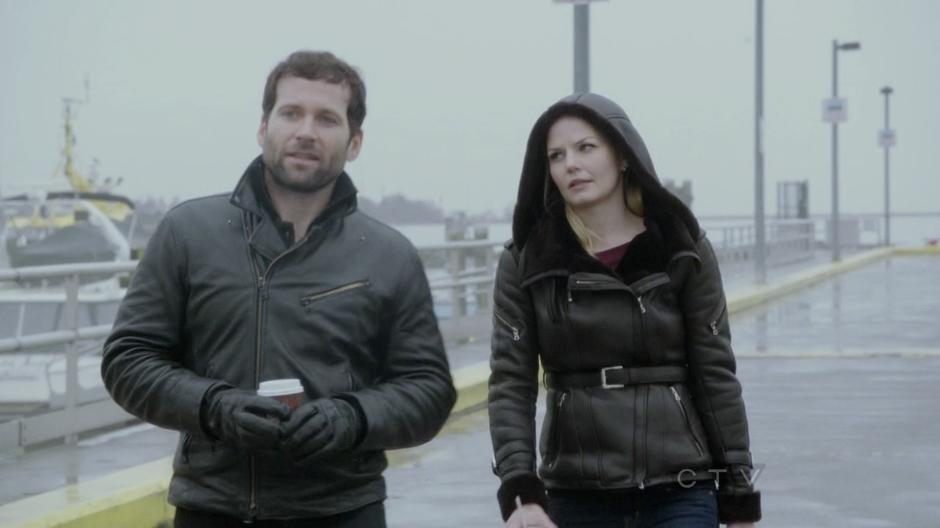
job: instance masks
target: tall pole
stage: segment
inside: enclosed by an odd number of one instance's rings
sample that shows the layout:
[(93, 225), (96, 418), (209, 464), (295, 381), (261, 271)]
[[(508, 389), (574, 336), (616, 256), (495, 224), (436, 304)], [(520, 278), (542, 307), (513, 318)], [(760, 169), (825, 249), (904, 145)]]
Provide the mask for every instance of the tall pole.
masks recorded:
[(766, 254), (764, 198), (764, 165), (762, 140), (763, 124), (763, 0), (756, 0), (755, 76), (755, 214), (755, 269), (757, 283), (762, 284), (766, 283)]
[[(890, 189), (889, 182), (890, 174), (889, 153), (891, 144), (886, 136), (883, 141), (884, 155), (884, 203), (885, 245), (891, 246), (890, 231)], [(891, 87), (885, 85), (880, 92), (884, 95), (884, 131), (886, 135), (890, 129), (889, 118), (889, 96), (893, 91)]]
[(574, 4), (574, 92), (589, 92), (589, 4)]
[[(833, 120), (832, 127), (832, 140), (831, 155), (832, 171), (831, 180), (832, 190), (831, 194), (832, 200), (831, 212), (832, 246), (832, 261), (837, 262), (841, 260), (840, 248), (839, 225), (838, 173), (838, 123)], [(832, 99), (837, 98), (838, 42), (833, 39), (832, 52)]]

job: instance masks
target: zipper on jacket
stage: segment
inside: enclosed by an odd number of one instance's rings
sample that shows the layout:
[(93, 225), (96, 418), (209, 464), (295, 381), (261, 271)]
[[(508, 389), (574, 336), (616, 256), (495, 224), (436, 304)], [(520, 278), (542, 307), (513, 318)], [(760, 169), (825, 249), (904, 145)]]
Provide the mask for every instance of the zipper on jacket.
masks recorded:
[(685, 425), (691, 436), (694, 444), (700, 457), (704, 455), (704, 451), (691, 426), (691, 423), (686, 410), (682, 402), (682, 400), (678, 392), (674, 386), (670, 386), (670, 390), (671, 390), (684, 421)]
[(362, 280), (320, 292), (305, 296), (301, 298), (301, 305), (306, 306), (312, 303), (323, 299), (329, 297), (360, 288), (369, 286), (370, 282), (369, 280)]
[[(632, 293), (637, 302), (641, 314), (645, 314), (647, 311), (642, 299), (642, 293), (637, 294), (628, 286), (624, 286), (623, 288)], [(576, 279), (574, 284), (581, 286), (590, 286), (604, 284), (604, 281), (583, 279)], [(568, 299), (569, 303), (572, 302), (572, 297), (571, 290), (569, 287), (568, 292)], [(615, 288), (619, 290), (620, 288)]]
[(578, 285), (592, 285), (601, 284), (602, 282), (600, 281), (592, 280), (576, 279), (575, 282)]
[(513, 341), (520, 341), (520, 333), (518, 329), (511, 324), (494, 310), (494, 314), (496, 318), (504, 324), (509, 329), (510, 329), (513, 335)]
[(560, 426), (559, 422), (562, 416), (563, 406), (568, 395), (568, 392), (561, 392), (556, 408), (557, 409), (555, 419), (549, 432), (549, 449), (546, 455), (547, 458), (546, 463), (549, 468), (553, 468), (559, 457), (560, 441)]
[[(260, 386), (261, 357), (262, 341), (263, 309), (264, 298), (265, 278), (264, 273), (258, 276), (257, 294), (256, 339), (255, 364), (255, 378), (254, 383), (255, 387)], [(249, 457), (249, 478), (250, 482), (249, 505), (249, 513), (253, 518), (257, 511), (256, 468), (256, 459), (253, 455)]]
[[(609, 286), (605, 288), (599, 288), (602, 290), (624, 290), (633, 292), (630, 287), (624, 284), (615, 278), (611, 277), (609, 281), (592, 279), (574, 279), (573, 281), (575, 286)], [(592, 288), (585, 288), (592, 291)]]
[(640, 424), (639, 445), (634, 445), (634, 451), (636, 470), (636, 476), (639, 482), (639, 490), (645, 489), (645, 483), (647, 467), (646, 459), (647, 455), (647, 422), (649, 398), (649, 385), (641, 385), (637, 387), (637, 394), (641, 399), (642, 404), (638, 407), (642, 412), (640, 419)]
[[(260, 385), (262, 356), (262, 336), (266, 281), (266, 277), (277, 261), (305, 244), (312, 233), (318, 230), (318, 226), (314, 226), (299, 243), (292, 245), (288, 250), (274, 258), (267, 266), (262, 273), (255, 262), (255, 268), (258, 278), (256, 303), (257, 307), (255, 365), (254, 387), (257, 389)], [(251, 517), (255, 517), (257, 513), (257, 475), (256, 458), (252, 454), (249, 458), (249, 513)]]
[(709, 327), (713, 335), (718, 336), (719, 332), (718, 326), (722, 316), (723, 316), (727, 309), (727, 304), (725, 303), (722, 307), (721, 311), (709, 322)]

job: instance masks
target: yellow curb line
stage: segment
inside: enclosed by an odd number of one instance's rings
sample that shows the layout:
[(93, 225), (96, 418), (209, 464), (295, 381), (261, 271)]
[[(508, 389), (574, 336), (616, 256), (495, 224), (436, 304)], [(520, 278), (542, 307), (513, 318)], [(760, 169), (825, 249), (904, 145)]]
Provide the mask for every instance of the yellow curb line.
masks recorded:
[(895, 255), (931, 255), (940, 254), (940, 246), (921, 246), (917, 247), (900, 247), (892, 249)]
[[(0, 526), (23, 528), (55, 527), (82, 528), (117, 527), (156, 527), (172, 521), (174, 508), (167, 503), (167, 490), (172, 471), (172, 457), (165, 458), (116, 472), (97, 479), (72, 485), (8, 504), (0, 507)], [(473, 410), (486, 400), (489, 365), (482, 362), (455, 369), (452, 373), (458, 397), (451, 416), (456, 416)], [(412, 460), (405, 450), (388, 452), (389, 464), (395, 466)]]
[(776, 281), (773, 285), (753, 286), (737, 290), (728, 296), (728, 309), (730, 314), (734, 314), (807, 287), (832, 277), (891, 256), (894, 250), (890, 248), (883, 248), (874, 250), (850, 257), (837, 263), (825, 264), (788, 275)]
[(794, 352), (790, 351), (769, 352), (765, 353), (751, 352), (735, 352), (735, 358), (740, 359), (858, 359), (881, 358), (917, 359), (940, 357), (940, 349), (934, 348), (909, 348), (881, 351), (851, 350), (836, 351), (824, 349)]
[(451, 414), (458, 414), (472, 410), (486, 401), (488, 390), (488, 380), (490, 372), (489, 363), (484, 361), (453, 370), (454, 383), (458, 393), (457, 400)]
[[(171, 522), (174, 509), (166, 501), (172, 459), (169, 457), (116, 472), (94, 480), (73, 485), (1, 506), (0, 511), (0, 525), (21, 528), (55, 527), (60, 528), (125, 527), (159, 527)], [(856, 255), (834, 264), (826, 264), (784, 277), (774, 285), (747, 288), (728, 296), (728, 312), (734, 314), (873, 262), (895, 255), (940, 255), (940, 247), (926, 246), (914, 248), (883, 248)], [(480, 362), (452, 371), (458, 395), (452, 414), (459, 415), (470, 411), (486, 402), (488, 388), (489, 362)], [(883, 354), (851, 353), (818, 354), (811, 357), (830, 357), (834, 358), (883, 356), (914, 357), (934, 357), (940, 355), (940, 350), (921, 350), (916, 349)], [(741, 358), (798, 358), (807, 355), (769, 354), (740, 354)], [(389, 452), (390, 464), (395, 465), (408, 459), (407, 455)]]
[(72, 485), (8, 504), (0, 507), (0, 526), (23, 528), (56, 527), (83, 528), (116, 527), (155, 527), (172, 518), (173, 508), (166, 501), (167, 488), (171, 472), (170, 458), (165, 458), (119, 471), (100, 478)]

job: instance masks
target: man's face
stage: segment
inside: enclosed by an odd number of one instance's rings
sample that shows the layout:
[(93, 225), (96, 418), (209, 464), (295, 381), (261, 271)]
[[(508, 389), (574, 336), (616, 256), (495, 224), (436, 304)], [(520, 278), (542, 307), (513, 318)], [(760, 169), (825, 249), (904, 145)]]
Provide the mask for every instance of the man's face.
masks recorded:
[(320, 80), (309, 80), (297, 77), (283, 77), (277, 84), (275, 105), (267, 119), (262, 121), (258, 133), (258, 140), (269, 176), (268, 182), (290, 192), (312, 194), (332, 185), (344, 169), (345, 162), (354, 160), (358, 155), (361, 146), (362, 136), (361, 129), (351, 136), (347, 115), (347, 108), (350, 98), (350, 90), (346, 84), (335, 84)]

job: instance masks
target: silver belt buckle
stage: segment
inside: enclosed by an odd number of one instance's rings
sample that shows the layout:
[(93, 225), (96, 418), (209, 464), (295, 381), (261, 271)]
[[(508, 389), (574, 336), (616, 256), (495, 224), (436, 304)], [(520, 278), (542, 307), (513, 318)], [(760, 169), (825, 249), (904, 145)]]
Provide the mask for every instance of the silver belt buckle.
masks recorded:
[(615, 370), (621, 370), (625, 367), (621, 366), (612, 366), (610, 367), (606, 367), (601, 369), (601, 375), (602, 383), (601, 388), (606, 390), (613, 389), (618, 389), (626, 387), (624, 384), (612, 384), (608, 383), (607, 379), (607, 375), (608, 371)]

